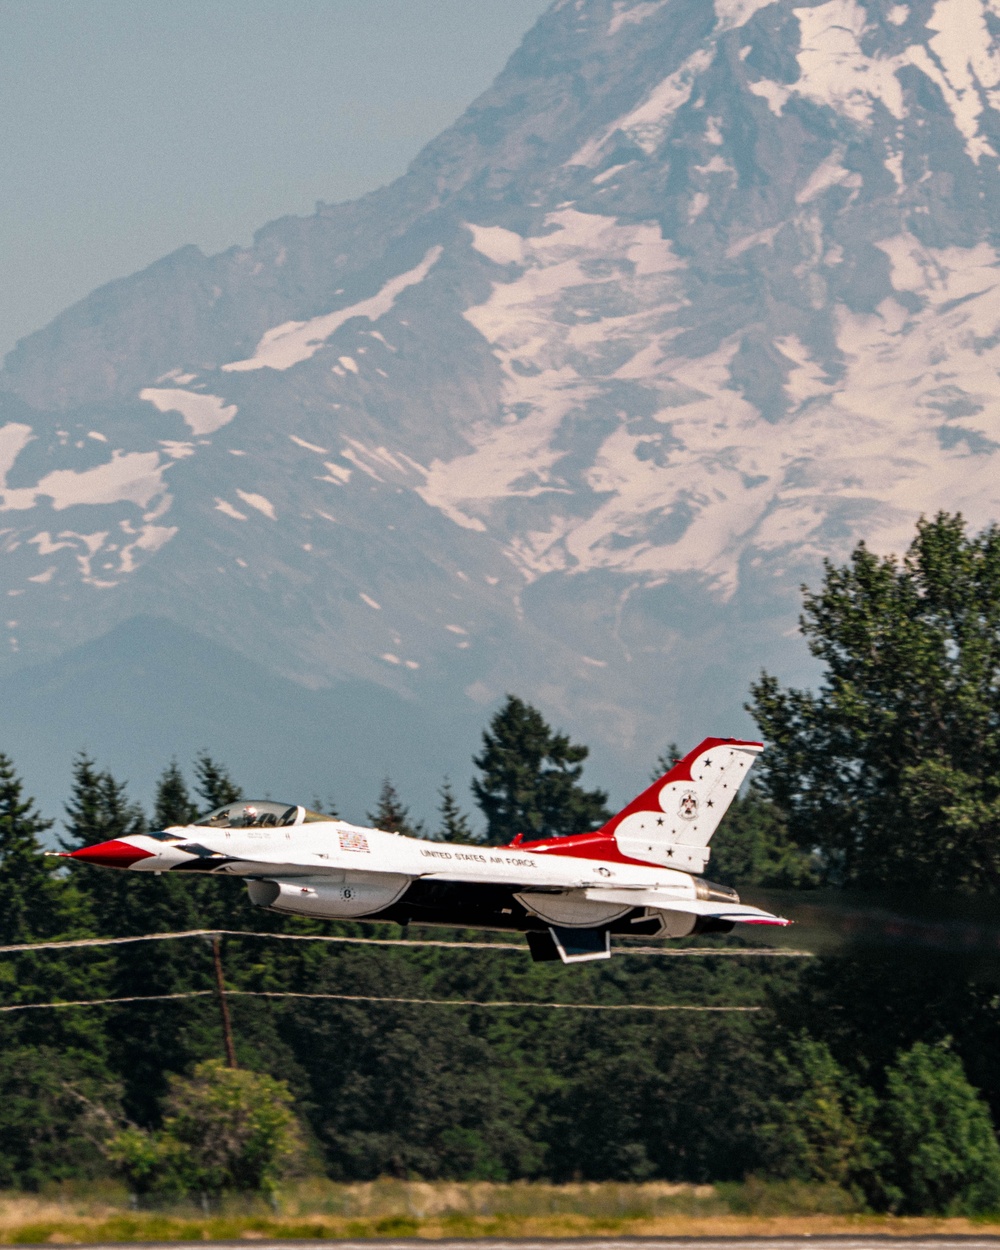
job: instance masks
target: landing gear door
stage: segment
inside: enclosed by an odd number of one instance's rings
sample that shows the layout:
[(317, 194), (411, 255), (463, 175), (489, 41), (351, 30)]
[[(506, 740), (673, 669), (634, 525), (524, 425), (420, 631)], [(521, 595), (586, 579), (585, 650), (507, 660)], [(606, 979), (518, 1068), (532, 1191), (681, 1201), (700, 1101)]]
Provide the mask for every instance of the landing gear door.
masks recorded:
[(568, 964), (610, 958), (610, 930), (566, 928), (551, 926), (549, 931), (559, 957), (563, 963)]

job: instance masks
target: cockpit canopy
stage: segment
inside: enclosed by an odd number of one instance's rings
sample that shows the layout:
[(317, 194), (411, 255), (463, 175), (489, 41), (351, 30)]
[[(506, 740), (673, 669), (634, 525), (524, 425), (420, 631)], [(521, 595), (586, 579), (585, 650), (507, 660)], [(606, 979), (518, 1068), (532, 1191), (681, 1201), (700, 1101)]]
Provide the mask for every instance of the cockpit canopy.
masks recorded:
[(194, 822), (196, 826), (219, 829), (283, 827), (300, 825), (304, 823), (327, 821), (336, 818), (299, 806), (265, 800), (254, 801), (240, 800), (221, 807)]

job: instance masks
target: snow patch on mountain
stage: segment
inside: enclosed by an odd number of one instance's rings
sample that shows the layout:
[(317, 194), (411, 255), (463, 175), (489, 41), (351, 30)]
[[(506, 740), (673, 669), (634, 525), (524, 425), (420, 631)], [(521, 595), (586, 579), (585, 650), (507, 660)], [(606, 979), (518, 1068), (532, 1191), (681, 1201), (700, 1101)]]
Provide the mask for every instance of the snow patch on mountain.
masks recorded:
[(797, 96), (834, 110), (860, 126), (870, 126), (876, 105), (881, 105), (898, 121), (904, 120), (905, 112), (900, 70), (910, 65), (920, 70), (940, 89), (971, 158), (977, 163), (986, 152), (995, 155), (995, 148), (980, 126), (984, 99), (994, 109), (1000, 107), (1000, 56), (988, 29), (981, 0), (938, 0), (927, 28), (937, 32), (929, 41), (929, 48), (919, 42), (894, 55), (867, 54), (862, 44), (873, 28), (867, 10), (856, 0), (830, 0), (818, 6), (793, 10), (801, 31), (801, 46), (798, 54), (799, 78), (790, 85), (764, 77), (748, 83), (750, 91), (764, 98), (775, 115), (781, 116), (790, 97)]
[(497, 226), (487, 227), (466, 223), (473, 236), (473, 246), (476, 251), (498, 265), (522, 262), (524, 249), (521, 236), (512, 231)]
[(288, 437), (294, 443), (300, 447), (320, 455), (329, 455), (329, 449), (318, 446), (291, 433)]
[(262, 336), (252, 357), (221, 365), (222, 370), (230, 372), (251, 371), (266, 367), (282, 371), (311, 358), (343, 324), (355, 317), (363, 317), (375, 323), (393, 308), (398, 297), (406, 289), (423, 281), (442, 253), (440, 245), (427, 250), (419, 265), (387, 281), (374, 296), (334, 312), (302, 321), (285, 322), (269, 330)]
[(161, 462), (158, 452), (126, 452), (115, 449), (110, 461), (83, 471), (67, 469), (55, 470), (42, 477), (36, 486), (4, 490), (0, 495), (0, 511), (28, 510), (47, 497), (56, 511), (79, 505), (102, 505), (128, 501), (146, 510), (153, 500), (163, 496), (166, 489), (162, 474), (168, 463)]
[(6, 487), (6, 476), (14, 464), (17, 458), (33, 437), (33, 430), (31, 426), (16, 422), (10, 422), (0, 428), (0, 492)]
[[(938, 32), (930, 41), (930, 47), (942, 66), (938, 80), (946, 96), (957, 126), (966, 138), (969, 152), (977, 162), (985, 152), (995, 152), (995, 147), (979, 132), (983, 97), (994, 110), (1000, 106), (1000, 54), (986, 21), (986, 11), (980, 0), (938, 0), (927, 27)], [(991, 10), (995, 16), (998, 10), (994, 4)]]
[(613, 15), (608, 24), (606, 33), (609, 38), (614, 38), (624, 26), (640, 24), (660, 11), (669, 0), (642, 0), (638, 3), (630, 3), (626, 0), (615, 0), (613, 7)]
[(247, 514), (241, 512), (223, 498), (216, 497), (214, 503), (215, 510), (235, 520), (244, 521), (248, 520)]
[(773, 0), (714, 0), (714, 7), (718, 22), (716, 33), (721, 33), (744, 26), (757, 11), (768, 6)]
[(179, 388), (155, 388), (147, 387), (139, 392), (139, 398), (154, 405), (161, 413), (178, 411), (195, 436), (203, 436), (212, 434), (232, 420), (238, 413), (237, 405), (231, 404), (227, 405), (225, 400), (214, 395), (190, 391)]
[[(685, 267), (655, 228), (564, 209), (546, 218), (546, 233), (519, 241), (522, 258), (516, 277), (493, 282), (490, 298), (464, 313), (489, 343), (505, 378), (500, 423), (484, 423), (471, 435), (474, 449), (453, 459), (432, 461), (418, 493), (458, 525), (497, 533), (512, 499), (535, 501), (505, 543), (506, 554), (529, 582), (549, 573), (606, 569), (637, 576), (648, 584), (679, 573), (699, 573), (725, 598), (738, 588), (741, 562), (794, 548), (796, 560), (820, 559), (829, 548), (830, 525), (840, 512), (866, 518), (867, 533), (885, 549), (901, 549), (916, 513), (933, 509), (941, 496), (956, 500), (977, 524), (995, 515), (1000, 496), (994, 454), (1000, 447), (1000, 265), (992, 247), (928, 249), (908, 234), (883, 241), (897, 292), (919, 296), (924, 310), (910, 313), (892, 297), (873, 315), (837, 312), (844, 375), (837, 379), (796, 333), (772, 341), (785, 370), (786, 421), (769, 421), (732, 386), (738, 335), (694, 360), (672, 350), (685, 301), (676, 279)], [(567, 449), (602, 423), (587, 413), (613, 409), (615, 384), (634, 381), (661, 398), (649, 422), (638, 429), (623, 409), (583, 465)], [(806, 181), (799, 198), (809, 202), (833, 185), (859, 186), (836, 150)], [(514, 251), (490, 235), (484, 246)]]
[[(63, 550), (70, 552), (81, 582), (100, 589), (110, 589), (118, 585), (122, 577), (136, 571), (144, 561), (165, 546), (177, 534), (177, 528), (146, 523), (137, 528), (128, 522), (121, 522), (117, 536), (107, 529), (84, 534), (70, 529), (59, 531), (54, 538), (48, 530), (41, 531), (27, 540), (28, 545), (34, 546), (39, 557), (49, 557)], [(26, 579), (30, 584), (46, 585), (59, 575), (60, 565), (48, 565), (43, 571)], [(100, 557), (100, 568), (94, 567)]]
[(264, 496), (258, 493), (244, 491), (238, 488), (235, 493), (242, 499), (244, 503), (255, 509), (271, 520), (276, 520), (276, 512), (273, 504)]
[[(470, 435), (476, 449), (451, 461), (434, 460), (418, 490), (424, 500), (465, 528), (484, 529), (493, 504), (508, 498), (532, 498), (553, 492), (571, 494), (574, 486), (555, 469), (566, 453), (554, 440), (564, 419), (583, 408), (602, 388), (582, 374), (590, 364), (609, 376), (635, 356), (637, 340), (645, 351), (648, 338), (656, 339), (659, 318), (684, 302), (673, 275), (684, 267), (655, 224), (620, 225), (615, 219), (565, 208), (545, 217), (546, 233), (523, 240), (524, 263), (513, 281), (495, 281), (488, 301), (465, 311), (464, 316), (487, 340), (500, 363), (504, 379), (502, 424), (484, 424)], [(520, 549), (516, 558), (522, 568), (540, 571), (535, 557)], [(622, 316), (602, 316), (608, 301), (622, 305)]]
[(641, 105), (616, 120), (599, 135), (586, 141), (569, 160), (568, 165), (592, 166), (598, 159), (609, 140), (617, 133), (622, 133), (648, 155), (653, 153), (663, 138), (677, 109), (689, 99), (697, 76), (711, 65), (714, 54), (714, 46), (707, 46), (697, 50), (675, 71), (663, 79), (649, 94)]
[(119, 566), (116, 572), (120, 575), (126, 575), (135, 572), (145, 559), (157, 552), (173, 538), (178, 531), (177, 527), (160, 526), (148, 524), (140, 528), (133, 542), (127, 544), (121, 548)]

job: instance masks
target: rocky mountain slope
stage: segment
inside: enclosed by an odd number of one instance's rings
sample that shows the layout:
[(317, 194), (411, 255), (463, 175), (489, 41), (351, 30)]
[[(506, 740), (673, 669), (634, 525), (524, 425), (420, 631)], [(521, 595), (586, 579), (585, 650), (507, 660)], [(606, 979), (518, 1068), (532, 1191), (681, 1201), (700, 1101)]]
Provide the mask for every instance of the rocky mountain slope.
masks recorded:
[(793, 635), (798, 583), (862, 535), (879, 549), (900, 550), (920, 512), (960, 507), (977, 526), (997, 515), (1000, 435), (1000, 302), (997, 231), (1000, 184), (1000, 5), (979, 0), (832, 0), (816, 5), (734, 0), (558, 0), (530, 33), (496, 83), (389, 188), (261, 229), (252, 246), (209, 258), (187, 247), (139, 274), (101, 289), (15, 348), (0, 375), (0, 536), (7, 607), (6, 671), (58, 656), (139, 614), (165, 618), (313, 690), (348, 681), (391, 691), (437, 718), (450, 707), (461, 717), (514, 688), (599, 749), (606, 778), (625, 788), (668, 738), (741, 729), (746, 679), (764, 663), (791, 677), (809, 672)]

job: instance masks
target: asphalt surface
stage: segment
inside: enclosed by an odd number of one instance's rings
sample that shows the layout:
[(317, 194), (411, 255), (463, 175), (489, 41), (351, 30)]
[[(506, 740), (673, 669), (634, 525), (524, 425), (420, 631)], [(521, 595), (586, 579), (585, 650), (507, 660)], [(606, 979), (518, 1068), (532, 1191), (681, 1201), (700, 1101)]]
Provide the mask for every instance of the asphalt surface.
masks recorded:
[(638, 1237), (564, 1239), (441, 1239), (301, 1240), (244, 1239), (228, 1241), (117, 1243), (88, 1243), (86, 1250), (176, 1250), (180, 1246), (196, 1246), (203, 1250), (293, 1250), (306, 1247), (324, 1247), (328, 1250), (796, 1250), (799, 1246), (811, 1250), (1000, 1250), (1000, 1236), (952, 1235), (914, 1237), (868, 1235), (816, 1236), (804, 1235), (780, 1237), (682, 1237), (672, 1238)]

